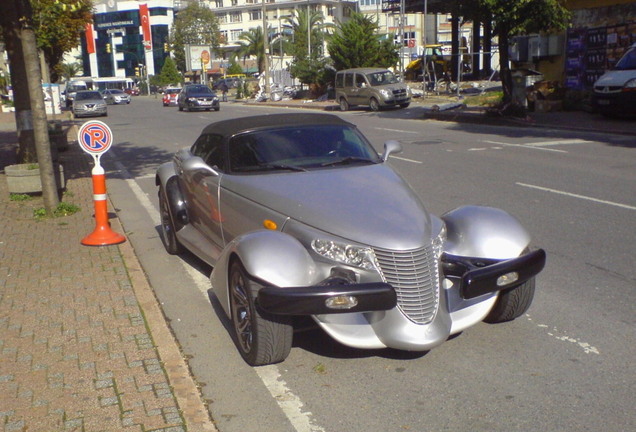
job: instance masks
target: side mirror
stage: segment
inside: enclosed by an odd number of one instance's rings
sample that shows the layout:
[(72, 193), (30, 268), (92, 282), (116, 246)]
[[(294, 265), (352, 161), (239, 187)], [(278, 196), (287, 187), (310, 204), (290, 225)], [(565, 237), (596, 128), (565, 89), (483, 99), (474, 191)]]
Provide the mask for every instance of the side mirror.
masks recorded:
[(188, 171), (201, 170), (206, 171), (215, 176), (219, 175), (217, 171), (216, 171), (207, 164), (198, 156), (194, 156), (189, 158), (183, 163), (182, 168)]
[(384, 151), (382, 155), (382, 160), (386, 162), (391, 154), (397, 154), (402, 152), (402, 147), (400, 143), (398, 141), (394, 140), (390, 140), (384, 143)]

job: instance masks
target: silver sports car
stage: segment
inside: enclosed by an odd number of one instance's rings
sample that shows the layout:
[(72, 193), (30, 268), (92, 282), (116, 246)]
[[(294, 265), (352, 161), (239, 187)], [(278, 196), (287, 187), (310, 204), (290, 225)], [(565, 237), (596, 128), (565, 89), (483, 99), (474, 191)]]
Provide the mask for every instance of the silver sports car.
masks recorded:
[(514, 319), (526, 311), (533, 300), (536, 275), (545, 267), (545, 251), (530, 249), (530, 236), (515, 217), (493, 207), (463, 206), (438, 217), (430, 214), (405, 180), (386, 163), (390, 155), (402, 151), (399, 142), (387, 141), (380, 156), (355, 126), (331, 114), (288, 114), (256, 116), (215, 122), (206, 127), (191, 148), (180, 150), (171, 161), (160, 166), (157, 172), (163, 239), (168, 252), (176, 255), (188, 249), (214, 268), (210, 277), (214, 292), (233, 324), (236, 344), (247, 364), (260, 365), (284, 361), (292, 346), (293, 316), (309, 316), (334, 339), (347, 346), (364, 349), (390, 348), (413, 351), (427, 351), (443, 343), (449, 337), (481, 321), (500, 322)]

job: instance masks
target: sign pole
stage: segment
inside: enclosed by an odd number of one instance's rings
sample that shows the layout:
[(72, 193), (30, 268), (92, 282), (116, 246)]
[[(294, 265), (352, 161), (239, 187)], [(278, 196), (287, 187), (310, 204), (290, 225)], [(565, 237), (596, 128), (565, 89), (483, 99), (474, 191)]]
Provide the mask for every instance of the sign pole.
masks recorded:
[(112, 133), (109, 128), (105, 123), (98, 121), (89, 121), (80, 127), (78, 134), (78, 140), (83, 150), (92, 156), (96, 164), (91, 171), (93, 183), (93, 194), (95, 219), (96, 225), (94, 231), (83, 239), (80, 243), (87, 246), (103, 246), (120, 244), (126, 241), (126, 237), (111, 230), (108, 215), (108, 209), (105, 172), (100, 163), (101, 155), (109, 149), (112, 143)]

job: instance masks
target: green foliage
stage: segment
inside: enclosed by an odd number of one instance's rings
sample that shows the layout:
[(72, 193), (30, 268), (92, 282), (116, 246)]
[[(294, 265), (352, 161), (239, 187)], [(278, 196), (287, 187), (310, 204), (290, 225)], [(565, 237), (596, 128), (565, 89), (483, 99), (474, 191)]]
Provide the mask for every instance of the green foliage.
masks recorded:
[(235, 58), (233, 58), (230, 63), (230, 65), (226, 72), (226, 74), (233, 75), (239, 74), (243, 74), (244, 72), (242, 67), (237, 63)]
[(396, 65), (399, 59), (398, 48), (390, 39), (382, 38), (378, 33), (379, 27), (375, 18), (358, 13), (353, 13), (349, 21), (339, 24), (334, 35), (329, 39), (328, 50), (336, 70), (360, 67), (391, 67)]
[[(52, 217), (59, 217), (68, 216), (76, 213), (80, 211), (80, 209), (77, 205), (65, 202), (60, 202), (57, 207), (53, 211)], [(33, 215), (35, 219), (40, 220), (44, 219), (48, 216), (45, 208), (38, 208), (33, 210)]]
[(61, 63), (65, 53), (77, 47), (80, 33), (84, 31), (85, 24), (92, 21), (93, 5), (91, 0), (31, 0), (34, 23), (38, 47), (42, 51), (51, 71), (51, 81), (55, 83), (64, 72)]
[(61, 63), (58, 68), (61, 75), (67, 82), (72, 78), (79, 75), (82, 71), (82, 67), (80, 63), (76, 62), (70, 63)]
[(185, 51), (186, 45), (204, 45), (209, 47), (214, 50), (218, 49), (220, 42), (219, 24), (216, 16), (211, 9), (196, 2), (190, 2), (187, 7), (179, 11), (174, 20), (171, 31), (171, 38), (170, 42), (178, 70), (185, 72), (187, 69)]
[(10, 196), (10, 201), (18, 202), (22, 202), (31, 200), (33, 197), (27, 194), (19, 194), (11, 193)]
[(182, 77), (178, 70), (174, 61), (169, 55), (165, 60), (159, 76), (159, 83), (163, 86), (172, 84), (175, 85), (182, 83)]

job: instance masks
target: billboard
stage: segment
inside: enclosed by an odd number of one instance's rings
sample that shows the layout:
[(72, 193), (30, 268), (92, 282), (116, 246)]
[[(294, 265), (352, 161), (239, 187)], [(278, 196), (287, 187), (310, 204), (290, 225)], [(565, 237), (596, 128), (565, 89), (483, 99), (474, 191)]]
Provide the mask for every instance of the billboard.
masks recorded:
[(211, 66), (211, 62), (214, 58), (213, 52), (209, 46), (203, 45), (187, 45), (185, 50), (186, 54), (186, 66), (189, 71), (199, 71), (203, 69), (208, 70)]

